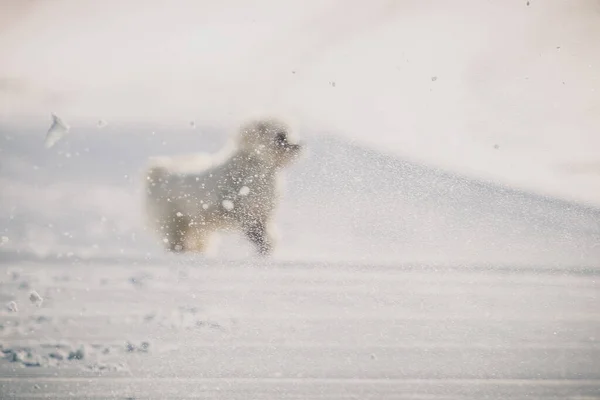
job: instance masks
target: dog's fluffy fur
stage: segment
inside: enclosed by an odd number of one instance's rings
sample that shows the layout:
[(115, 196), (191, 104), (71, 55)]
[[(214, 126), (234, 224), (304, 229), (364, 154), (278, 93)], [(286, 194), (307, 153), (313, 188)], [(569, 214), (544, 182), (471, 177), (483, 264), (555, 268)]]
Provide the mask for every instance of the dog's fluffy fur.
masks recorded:
[[(146, 212), (151, 229), (158, 233), (169, 251), (180, 252), (192, 251), (206, 252), (211, 234), (219, 230), (240, 230), (255, 246), (258, 252), (263, 255), (271, 254), (274, 245), (269, 226), (278, 200), (278, 172), (296, 158), (301, 151), (301, 145), (290, 140), (290, 127), (279, 119), (253, 119), (241, 127), (232, 148), (220, 157), (203, 159), (196, 156), (157, 158), (148, 169), (146, 175), (146, 194), (145, 198)], [(197, 163), (201, 159), (204, 168), (192, 170), (184, 165)]]

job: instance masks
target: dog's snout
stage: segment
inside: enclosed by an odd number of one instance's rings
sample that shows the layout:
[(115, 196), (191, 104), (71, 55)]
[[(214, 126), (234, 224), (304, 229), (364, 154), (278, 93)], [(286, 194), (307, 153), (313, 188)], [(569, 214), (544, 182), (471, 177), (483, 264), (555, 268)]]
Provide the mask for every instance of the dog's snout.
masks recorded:
[(303, 146), (302, 145), (301, 143), (297, 143), (293, 144), (288, 144), (286, 147), (286, 148), (288, 151), (297, 152), (301, 150)]

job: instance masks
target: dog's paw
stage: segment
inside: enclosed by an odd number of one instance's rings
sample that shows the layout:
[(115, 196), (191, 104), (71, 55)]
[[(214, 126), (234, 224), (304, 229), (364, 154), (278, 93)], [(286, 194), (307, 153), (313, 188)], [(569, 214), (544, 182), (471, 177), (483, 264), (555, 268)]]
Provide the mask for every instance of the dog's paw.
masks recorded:
[(180, 244), (176, 244), (169, 250), (176, 253), (180, 253), (184, 252), (184, 246)]
[(264, 242), (257, 246), (258, 250), (258, 254), (265, 257), (270, 255), (272, 254), (274, 249), (272, 244), (269, 242)]

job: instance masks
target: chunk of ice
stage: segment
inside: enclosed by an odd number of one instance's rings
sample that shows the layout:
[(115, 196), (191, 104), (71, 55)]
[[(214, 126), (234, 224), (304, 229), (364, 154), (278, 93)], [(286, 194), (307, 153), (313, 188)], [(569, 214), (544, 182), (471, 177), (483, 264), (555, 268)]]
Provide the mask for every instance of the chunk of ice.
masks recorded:
[(43, 302), (43, 299), (35, 290), (31, 292), (29, 297), (30, 301), (38, 307), (40, 307), (41, 306)]
[(17, 302), (11, 301), (6, 305), (7, 310), (11, 312), (18, 312)]
[(46, 135), (45, 144), (46, 148), (49, 148), (53, 146), (69, 132), (70, 127), (65, 123), (57, 116), (52, 112), (52, 124), (48, 131)]

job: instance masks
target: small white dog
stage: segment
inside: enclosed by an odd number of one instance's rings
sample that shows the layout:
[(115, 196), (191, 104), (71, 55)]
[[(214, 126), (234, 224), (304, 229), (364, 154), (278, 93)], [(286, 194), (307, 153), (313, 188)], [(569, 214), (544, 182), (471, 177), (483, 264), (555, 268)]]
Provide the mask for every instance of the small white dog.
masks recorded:
[[(186, 157), (163, 158), (149, 168), (146, 175), (146, 212), (152, 229), (159, 233), (169, 251), (180, 252), (193, 251), (202, 252), (206, 251), (211, 234), (219, 230), (241, 230), (262, 255), (268, 255), (273, 249), (273, 238), (269, 230), (269, 225), (278, 200), (278, 172), (296, 158), (301, 151), (302, 145), (291, 142), (289, 126), (277, 119), (254, 119), (241, 127), (233, 147), (220, 156), (205, 160), (203, 168), (194, 170), (185, 167)], [(186, 161), (196, 162), (202, 158), (193, 156)]]

